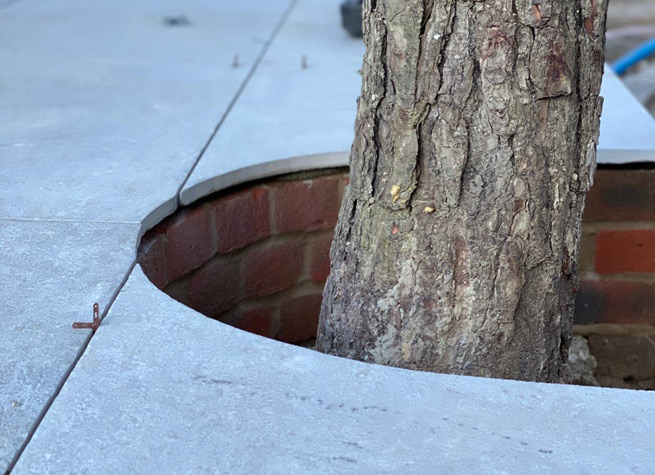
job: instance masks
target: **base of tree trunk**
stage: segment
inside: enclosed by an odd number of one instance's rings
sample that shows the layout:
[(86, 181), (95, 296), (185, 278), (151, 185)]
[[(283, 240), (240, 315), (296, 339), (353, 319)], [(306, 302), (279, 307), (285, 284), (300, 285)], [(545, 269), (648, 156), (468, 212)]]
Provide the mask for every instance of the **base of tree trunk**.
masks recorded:
[(562, 381), (570, 342), (574, 295), (578, 287), (577, 260), (584, 198), (593, 180), (602, 99), (599, 94), (602, 75), (606, 0), (555, 0), (536, 3), (530, 0), (457, 1), (453, 0), (372, 0), (364, 2), (364, 34), (367, 47), (351, 162), (350, 186), (342, 207), (331, 253), (332, 269), (324, 294), (317, 346), (320, 351), (355, 359), (419, 370), (527, 380)]

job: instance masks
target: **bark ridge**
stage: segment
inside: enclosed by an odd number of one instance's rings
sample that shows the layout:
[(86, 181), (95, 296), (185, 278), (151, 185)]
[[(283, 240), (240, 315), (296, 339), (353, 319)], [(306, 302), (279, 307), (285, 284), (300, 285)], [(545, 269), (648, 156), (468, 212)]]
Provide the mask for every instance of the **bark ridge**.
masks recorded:
[(603, 51), (607, 0), (365, 0), (363, 80), (350, 162), (351, 176), (331, 251), (332, 268), (324, 293), (317, 346), (321, 351), (360, 360), (419, 370), (541, 381), (561, 381), (570, 343), (574, 295), (578, 288), (577, 261), (584, 198), (593, 181), (602, 99), (599, 95), (604, 62)]

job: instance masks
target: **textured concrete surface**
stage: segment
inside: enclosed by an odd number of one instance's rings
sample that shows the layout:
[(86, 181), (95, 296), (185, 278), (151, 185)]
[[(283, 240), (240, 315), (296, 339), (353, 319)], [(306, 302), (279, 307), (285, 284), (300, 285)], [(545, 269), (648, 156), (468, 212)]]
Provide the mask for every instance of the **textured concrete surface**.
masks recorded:
[(92, 303), (99, 302), (102, 311), (106, 308), (134, 260), (134, 238), (140, 227), (136, 224), (68, 223), (0, 220), (0, 471), (7, 466), (89, 335), (90, 330), (73, 330), (71, 326), (74, 321), (92, 321)]
[(524, 473), (591, 474), (650, 473), (655, 460), (655, 441), (643, 435), (655, 432), (655, 421), (651, 416), (655, 393), (517, 382), (413, 372), (336, 358), (248, 334), (205, 318), (158, 292), (137, 268), (18, 463), (14, 474), (66, 473), (73, 466), (76, 473), (228, 473), (232, 474), (349, 473), (367, 474), (396, 473)]
[[(0, 83), (5, 94), (0, 94), (0, 151), (4, 173), (0, 174), (0, 218), (70, 219), (138, 222), (162, 202), (170, 201), (162, 212), (172, 212), (177, 191), (249, 71), (290, 0), (209, 1), (201, 0), (153, 0), (133, 2), (64, 0), (56, 2), (43, 0), (21, 2), (0, 11)], [(167, 25), (166, 21), (183, 16), (189, 24)], [(238, 54), (238, 68), (231, 67)]]
[[(201, 316), (157, 291), (137, 269), (16, 466), (16, 473), (216, 473), (451, 473), (536, 471), (558, 473), (641, 473), (655, 462), (653, 442), (642, 435), (653, 432), (653, 394), (528, 384), (406, 372), (332, 358), (242, 333)], [(72, 331), (71, 322), (90, 319), (94, 300), (105, 310), (131, 266), (139, 232), (174, 209), (178, 189), (236, 95), (290, 1), (253, 0), (234, 2), (152, 0), (136, 2), (62, 0), (0, 1), (0, 160), (0, 321), (0, 470), (6, 468), (87, 340), (89, 331)], [(300, 0), (196, 169), (182, 198), (189, 200), (228, 185), (281, 172), (346, 164), (360, 83), (361, 42), (348, 37), (339, 27), (338, 0)], [(655, 150), (655, 124), (642, 115), (626, 113), (637, 102), (611, 77), (605, 84), (606, 103), (601, 149), (622, 151), (624, 159), (653, 158), (642, 149)], [(604, 131), (617, 126), (614, 136)]]
[(289, 171), (276, 166), (275, 160), (314, 154), (329, 154), (324, 166), (342, 166), (347, 163), (347, 153), (336, 156), (330, 153), (349, 151), (352, 141), (357, 98), (361, 87), (360, 71), (364, 49), (363, 40), (350, 37), (341, 27), (337, 1), (305, 0), (300, 2), (291, 14), (245, 91), (205, 153), (183, 190), (182, 203), (188, 203), (224, 187), (224, 178), (215, 178), (251, 165), (267, 164), (270, 174)]
[[(348, 36), (340, 27), (338, 13), (333, 4), (319, 0), (305, 0), (295, 8), (247, 88), (205, 153), (182, 190), (181, 203), (187, 204), (232, 184), (248, 180), (256, 173), (258, 177), (294, 171), (293, 162), (280, 163), (279, 159), (308, 155), (325, 154), (316, 163), (323, 167), (348, 165), (348, 152), (353, 140), (356, 102), (361, 86), (360, 68), (364, 49), (363, 42)], [(605, 99), (598, 158), (599, 163), (623, 163), (655, 160), (655, 123), (640, 103), (630, 93), (618, 77), (607, 68), (601, 91)], [(257, 171), (249, 172), (247, 166), (257, 165)], [(304, 57), (307, 68), (302, 68)]]
[[(651, 116), (655, 116), (655, 62), (643, 62), (636, 68), (623, 78), (625, 84), (633, 95), (640, 101), (649, 112)], [(652, 32), (655, 37), (655, 25)]]
[(103, 310), (134, 262), (139, 229), (175, 210), (177, 192), (291, 2), (287, 0), (234, 2), (152, 0), (135, 2), (61, 0), (57, 2), (41, 1), (0, 3), (0, 160), (3, 168), (0, 177), (0, 321), (0, 472), (6, 469), (86, 341), (89, 332), (71, 329), (73, 320), (90, 320), (93, 301), (99, 301)]
[(649, 113), (614, 73), (606, 66), (601, 92), (605, 99), (601, 121), (601, 132), (598, 159), (598, 163), (624, 163), (648, 161), (655, 161), (655, 123)]

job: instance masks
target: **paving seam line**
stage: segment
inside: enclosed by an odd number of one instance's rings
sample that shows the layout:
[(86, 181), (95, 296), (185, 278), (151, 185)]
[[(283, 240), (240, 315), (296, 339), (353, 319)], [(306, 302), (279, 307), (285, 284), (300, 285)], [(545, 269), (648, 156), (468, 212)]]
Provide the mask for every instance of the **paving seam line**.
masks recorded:
[[(40, 412), (28, 433), (25, 439), (9, 464), (4, 475), (9, 475), (14, 468), (42, 422), (49, 410), (61, 391), (61, 390), (74, 370), (77, 364), (85, 352), (95, 333), (91, 332), (85, 339), (78, 351), (73, 361), (69, 367), (65, 372), (57, 386)], [(106, 306), (101, 313), (100, 324), (103, 322), (109, 311), (131, 275), (136, 266), (137, 262), (135, 258), (114, 292), (111, 296)]]
[(178, 209), (181, 204), (181, 194), (188, 181), (218, 132), (258, 68), (269, 49), (289, 17), (299, 0), (291, 0), (289, 4), (276, 24), (250, 69), (248, 73), (233, 97), (207, 141), (201, 150), (197, 158), (190, 169), (176, 193), (175, 198), (176, 203), (175, 208)]
[[(291, 0), (266, 41), (245, 78), (239, 87), (200, 153), (175, 194), (176, 209), (180, 207), (180, 196), (183, 189), (201, 159), (234, 106), (250, 81), (271, 45), (286, 22), (299, 0)], [(89, 345), (94, 335), (90, 333), (80, 347), (73, 361), (37, 417), (28, 434), (5, 471), (5, 475), (9, 475), (12, 471), (51, 407)], [(110, 298), (108, 304), (101, 314), (101, 324), (135, 268), (137, 263), (136, 256), (122, 280)], [(6, 220), (22, 221), (22, 218), (6, 218)], [(38, 220), (50, 222), (59, 220)], [(125, 224), (139, 224), (130, 222)]]

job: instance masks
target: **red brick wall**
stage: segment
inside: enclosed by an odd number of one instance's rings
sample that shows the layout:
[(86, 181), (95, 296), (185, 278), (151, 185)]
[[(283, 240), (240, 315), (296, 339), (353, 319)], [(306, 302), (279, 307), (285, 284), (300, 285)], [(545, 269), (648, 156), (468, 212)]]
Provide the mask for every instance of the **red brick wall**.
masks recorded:
[[(288, 342), (297, 342), (314, 338), (323, 286), (329, 271), (329, 248), (347, 176), (346, 170), (334, 170), (328, 173), (298, 174), (254, 184), (213, 196), (168, 218), (145, 235), (140, 248), (139, 261), (150, 279), (171, 296), (208, 316), (249, 331)], [(595, 185), (588, 196), (583, 228), (584, 233), (580, 262), (581, 284), (576, 308), (575, 323), (585, 326), (592, 349), (598, 339), (597, 351), (616, 346), (607, 343), (617, 331), (616, 326), (622, 326), (622, 338), (634, 338), (637, 345), (641, 344), (643, 325), (655, 326), (655, 170), (602, 169), (597, 172)]]
[(328, 172), (297, 174), (228, 191), (181, 210), (149, 231), (142, 240), (139, 252), (139, 261), (145, 273), (153, 283), (177, 300), (206, 315), (247, 331), (288, 342), (302, 342), (315, 337), (324, 283), (329, 272), (329, 250), (348, 173), (342, 169)]
[(588, 196), (583, 225), (584, 234), (580, 262), (581, 287), (576, 304), (576, 324), (640, 324), (655, 325), (655, 170), (632, 170), (604, 169), (597, 172), (594, 186)]
[(602, 386), (642, 389), (655, 389), (655, 170), (602, 169), (597, 172), (594, 186), (588, 195), (583, 225), (583, 238), (580, 263), (581, 287), (577, 297), (574, 331), (587, 336), (590, 349), (598, 363), (594, 376)]

